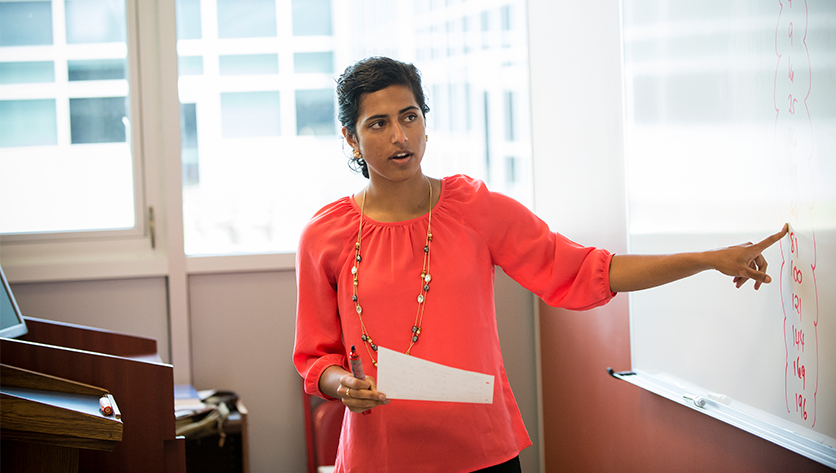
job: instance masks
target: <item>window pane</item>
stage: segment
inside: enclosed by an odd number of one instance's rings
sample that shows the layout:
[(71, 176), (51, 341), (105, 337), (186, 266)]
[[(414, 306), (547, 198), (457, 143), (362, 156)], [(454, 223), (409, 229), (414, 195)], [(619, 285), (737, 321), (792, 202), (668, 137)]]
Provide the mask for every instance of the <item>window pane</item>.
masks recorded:
[(52, 18), (52, 11), (51, 2), (0, 2), (0, 47), (15, 46), (49, 45), (53, 43)]
[(126, 42), (125, 2), (110, 0), (65, 0), (66, 16), (66, 39), (68, 44), (115, 42)]
[(300, 53), (294, 53), (294, 72), (299, 73), (334, 73), (334, 63), (333, 52), (328, 52)]
[(189, 104), (185, 103), (181, 105), (181, 142), (182, 164), (182, 179), (184, 185), (191, 185), (199, 183), (199, 167), (196, 114), (196, 104)]
[(0, 147), (37, 146), (53, 145), (57, 144), (57, 132), (55, 99), (43, 99), (41, 100), (6, 100), (0, 101)]
[(217, 0), (218, 19), (218, 37), (226, 38), (275, 37), (277, 33), (276, 22), (276, 5), (275, 0)]
[(49, 61), (31, 62), (10, 62), (6, 63), (0, 62), (0, 84), (46, 83), (54, 82), (54, 63)]
[(107, 98), (90, 98), (70, 99), (71, 142), (75, 144), (86, 143), (113, 143), (126, 141), (126, 99), (122, 97), (111, 97)]
[(234, 93), (221, 93), (221, 110), (224, 138), (244, 138), (278, 136), (280, 132), (280, 108), (278, 92), (234, 92)]
[(302, 90), (296, 91), (296, 109), (297, 135), (335, 135), (335, 93), (330, 89), (322, 90)]
[[(129, 137), (130, 110), (129, 99), (126, 12), (124, 0), (54, 0), (62, 5), (54, 6), (52, 2), (0, 2), (0, 103), (0, 233), (68, 232), (135, 228), (136, 223), (134, 166)], [(88, 43), (112, 43), (90, 48)], [(22, 62), (20, 58), (30, 58), (34, 61)]]
[(126, 67), (125, 60), (121, 59), (104, 59), (102, 60), (74, 60), (68, 61), (68, 77), (70, 81), (99, 80), (126, 79)]
[(292, 0), (293, 35), (297, 36), (332, 35), (331, 16), (331, 0)]
[(108, 230), (131, 228), (135, 225), (133, 183), (132, 175), (133, 167), (131, 156), (126, 144), (114, 144), (76, 145), (66, 148), (66, 152), (59, 154), (49, 152), (57, 147), (34, 147), (4, 148), (0, 156), (0, 216), (0, 233), (6, 234)]

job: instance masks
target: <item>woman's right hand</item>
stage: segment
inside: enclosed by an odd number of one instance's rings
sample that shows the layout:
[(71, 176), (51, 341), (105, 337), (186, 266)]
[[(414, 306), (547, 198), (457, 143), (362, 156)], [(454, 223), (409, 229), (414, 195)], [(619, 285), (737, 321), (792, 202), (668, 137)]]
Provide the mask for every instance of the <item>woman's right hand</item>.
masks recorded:
[(343, 404), (347, 406), (351, 412), (364, 412), (380, 405), (388, 404), (389, 401), (384, 394), (377, 391), (375, 379), (367, 375), (365, 380), (358, 379), (349, 374), (341, 378), (337, 392), (342, 399)]
[(364, 380), (353, 377), (351, 373), (339, 366), (334, 365), (326, 369), (320, 378), (320, 390), (327, 395), (341, 400), (346, 407), (352, 412), (365, 412), (377, 406), (388, 404), (389, 401), (383, 393), (378, 392), (374, 378), (367, 375)]

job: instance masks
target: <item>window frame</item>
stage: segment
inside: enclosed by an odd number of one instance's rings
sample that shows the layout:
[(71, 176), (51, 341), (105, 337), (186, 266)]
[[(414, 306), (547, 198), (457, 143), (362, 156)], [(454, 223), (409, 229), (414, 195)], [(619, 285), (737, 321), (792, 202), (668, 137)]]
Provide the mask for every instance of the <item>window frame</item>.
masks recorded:
[[(142, 130), (139, 122), (140, 98), (138, 54), (136, 0), (125, 0), (126, 19), (128, 87), (131, 111), (131, 137), (129, 142), (132, 157), (134, 206), (134, 226), (130, 228), (107, 230), (67, 230), (48, 232), (27, 232), (0, 234), (0, 243), (20, 243), (93, 239), (140, 238), (148, 232), (148, 214), (143, 183), (144, 169), (142, 155)], [(64, 10), (63, 5), (57, 7), (54, 2), (63, 3), (63, 0), (53, 0), (53, 23), (56, 9)], [(73, 93), (68, 93), (66, 98), (62, 92), (56, 99), (73, 100)], [(59, 152), (64, 147), (73, 145), (60, 144), (56, 145)], [(56, 84), (58, 90), (71, 88)], [(64, 120), (59, 117), (58, 121), (60, 125)], [(69, 63), (72, 59), (67, 59), (62, 62)], [(61, 19), (66, 21), (66, 12)], [(51, 48), (56, 46), (54, 40)]]
[[(172, 68), (161, 65), (160, 50), (166, 46), (164, 36), (157, 27), (159, 3), (136, 0), (125, 0), (129, 92), (131, 110), (130, 145), (132, 155), (135, 227), (124, 229), (5, 234), (0, 236), (0, 262), (11, 280), (17, 282), (31, 282), (57, 280), (82, 280), (127, 277), (166, 276), (168, 264), (166, 255), (171, 250), (178, 251), (177, 245), (169, 245), (171, 238), (167, 234), (167, 221), (172, 205), (180, 205), (166, 195), (165, 182), (172, 174), (165, 164), (170, 150), (176, 146), (176, 155), (172, 158), (179, 160), (179, 116), (165, 117), (163, 95), (170, 94), (166, 89), (162, 75)], [(167, 123), (176, 119), (177, 134), (167, 133), (162, 125), (164, 118)]]

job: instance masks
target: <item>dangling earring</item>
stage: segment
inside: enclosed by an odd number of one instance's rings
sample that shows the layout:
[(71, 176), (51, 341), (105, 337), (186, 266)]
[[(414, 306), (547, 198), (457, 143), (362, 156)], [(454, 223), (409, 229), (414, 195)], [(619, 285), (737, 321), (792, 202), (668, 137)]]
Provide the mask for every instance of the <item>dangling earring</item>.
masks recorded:
[(425, 135), (425, 142), (427, 142), (429, 137), (427, 136), (429, 135)]
[(355, 160), (359, 160), (362, 159), (362, 155), (359, 150), (359, 149), (354, 148), (356, 149), (353, 149), (353, 157)]

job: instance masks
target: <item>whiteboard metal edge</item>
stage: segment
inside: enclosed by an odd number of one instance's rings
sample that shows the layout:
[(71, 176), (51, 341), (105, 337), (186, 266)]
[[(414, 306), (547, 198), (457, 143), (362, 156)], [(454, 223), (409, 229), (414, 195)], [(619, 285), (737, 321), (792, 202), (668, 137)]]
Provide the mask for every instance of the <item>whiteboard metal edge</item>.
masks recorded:
[(632, 374), (612, 373), (612, 376), (683, 405), (741, 429), (832, 468), (836, 469), (836, 449), (830, 447), (800, 434), (769, 423), (756, 417), (703, 396), (705, 403), (704, 407), (699, 407), (685, 396), (703, 394), (684, 392), (681, 388), (640, 370), (634, 370)]

